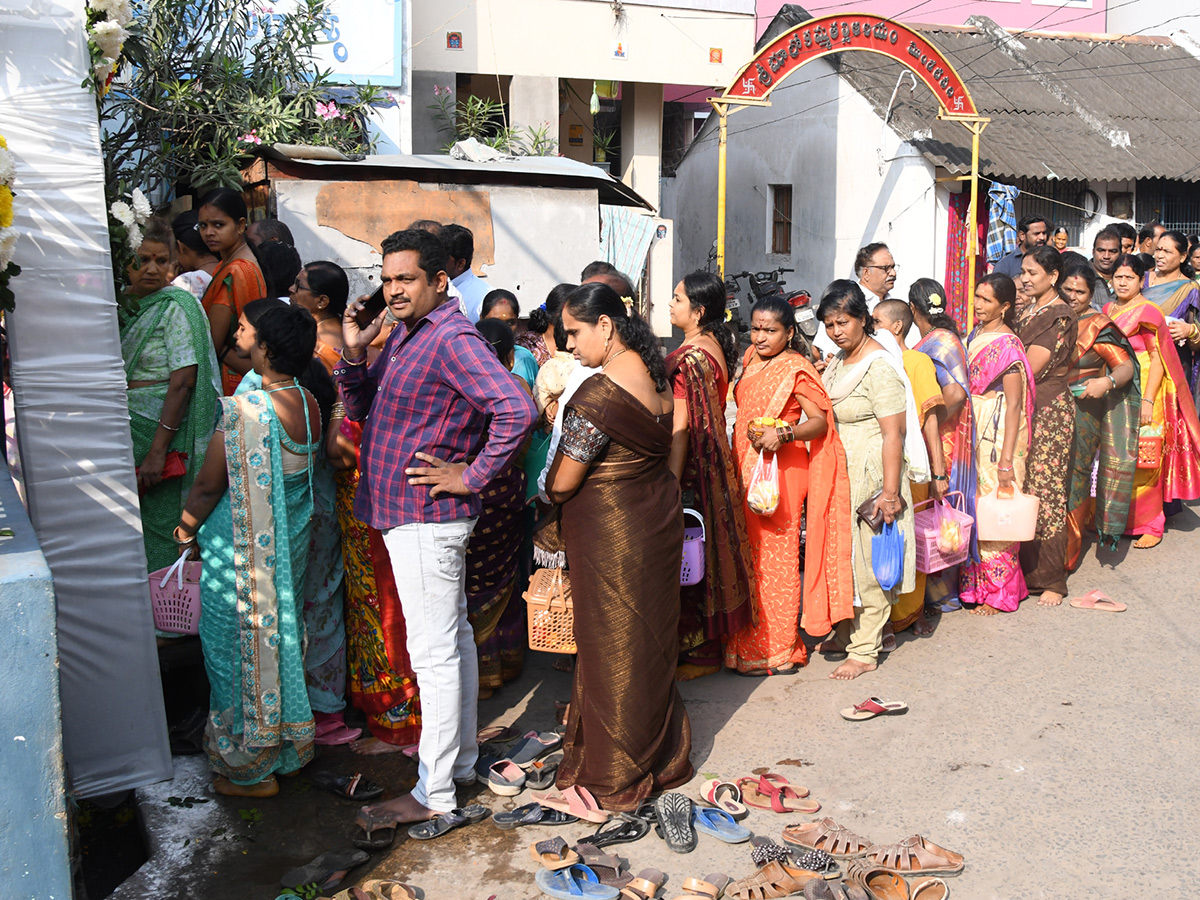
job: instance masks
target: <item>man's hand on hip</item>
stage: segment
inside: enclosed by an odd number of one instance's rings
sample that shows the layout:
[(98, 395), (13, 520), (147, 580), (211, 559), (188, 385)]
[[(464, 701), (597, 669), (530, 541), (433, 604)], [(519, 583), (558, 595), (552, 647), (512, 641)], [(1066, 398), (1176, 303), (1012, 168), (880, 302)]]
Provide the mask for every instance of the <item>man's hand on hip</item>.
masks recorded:
[(411, 485), (430, 485), (430, 498), (436, 497), (441, 493), (463, 496), (469, 496), (472, 492), (464, 485), (462, 477), (467, 467), (465, 463), (452, 463), (429, 454), (418, 452), (415, 457), (424, 462), (429, 463), (429, 467), (412, 467), (404, 469)]

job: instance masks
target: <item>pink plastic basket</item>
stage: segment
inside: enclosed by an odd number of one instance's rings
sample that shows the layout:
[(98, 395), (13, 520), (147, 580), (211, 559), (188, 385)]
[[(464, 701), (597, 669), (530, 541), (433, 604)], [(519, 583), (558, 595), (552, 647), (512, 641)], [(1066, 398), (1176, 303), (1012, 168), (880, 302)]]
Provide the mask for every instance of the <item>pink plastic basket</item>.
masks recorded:
[(685, 527), (681, 566), (681, 577), (680, 582), (682, 586), (691, 586), (697, 584), (703, 579), (705, 572), (705, 528), (703, 519), (697, 511), (685, 507), (683, 511), (686, 519), (689, 514), (699, 521), (699, 527)]
[(165, 632), (187, 635), (197, 635), (201, 604), (200, 587), (201, 562), (188, 560), (186, 556), (181, 556), (172, 566), (149, 573), (149, 582), (153, 617), (156, 629)]
[(947, 494), (943, 513), (958, 522), (962, 532), (962, 546), (957, 552), (945, 553), (938, 547), (939, 527), (938, 513), (934, 506), (935, 501), (927, 500), (914, 506), (916, 541), (916, 567), (918, 571), (927, 574), (941, 571), (964, 562), (969, 554), (971, 534), (974, 523), (972, 517), (959, 507), (966, 504), (962, 493), (955, 491)]

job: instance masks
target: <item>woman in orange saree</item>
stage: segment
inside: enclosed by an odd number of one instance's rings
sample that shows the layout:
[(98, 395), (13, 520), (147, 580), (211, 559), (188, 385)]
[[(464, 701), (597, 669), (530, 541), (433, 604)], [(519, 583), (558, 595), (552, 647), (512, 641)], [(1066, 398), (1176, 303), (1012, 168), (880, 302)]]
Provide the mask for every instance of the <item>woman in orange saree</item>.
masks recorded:
[[(747, 527), (758, 589), (753, 622), (728, 638), (725, 651), (725, 664), (742, 674), (763, 675), (794, 672), (807, 663), (807, 650), (799, 629), (819, 638), (829, 633), (837, 621), (852, 618), (854, 591), (850, 567), (850, 494), (844, 450), (833, 425), (832, 406), (818, 373), (794, 345), (797, 336), (793, 308), (781, 299), (767, 298), (756, 304), (752, 317), (751, 342), (735, 392), (738, 410), (733, 436), (735, 457), (747, 490), (759, 458), (778, 462), (779, 504), (771, 516), (758, 515), (747, 505)], [(801, 587), (799, 551), (801, 523), (807, 497), (807, 529), (804, 565), (804, 610), (800, 619)], [(754, 422), (765, 417), (786, 422), (781, 426), (765, 426)], [(808, 419), (800, 424), (801, 411)]]
[(247, 209), (241, 194), (228, 188), (219, 188), (204, 196), (199, 205), (197, 229), (209, 250), (220, 256), (221, 261), (201, 299), (202, 306), (209, 320), (214, 347), (221, 369), (223, 393), (228, 396), (232, 395), (250, 367), (248, 360), (241, 360), (233, 351), (233, 339), (243, 307), (248, 303), (267, 295), (266, 283), (253, 251), (245, 239)]
[(1112, 285), (1117, 299), (1106, 306), (1104, 311), (1128, 338), (1136, 355), (1140, 372), (1141, 400), (1140, 424), (1143, 437), (1161, 436), (1160, 465), (1148, 468), (1139, 445), (1139, 465), (1134, 479), (1133, 496), (1126, 533), (1139, 536), (1134, 548), (1146, 549), (1158, 546), (1165, 528), (1164, 501), (1200, 499), (1200, 426), (1191, 392), (1165, 317), (1157, 305), (1145, 299), (1140, 288), (1144, 274), (1141, 260), (1132, 254), (1118, 257)]

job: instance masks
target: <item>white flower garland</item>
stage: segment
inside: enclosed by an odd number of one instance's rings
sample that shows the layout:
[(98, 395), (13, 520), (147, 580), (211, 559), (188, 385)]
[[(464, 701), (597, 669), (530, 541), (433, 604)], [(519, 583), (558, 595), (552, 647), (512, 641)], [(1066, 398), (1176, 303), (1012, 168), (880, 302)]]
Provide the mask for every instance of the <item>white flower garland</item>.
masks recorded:
[(93, 61), (93, 72), (101, 98), (106, 93), (119, 66), (124, 44), (129, 34), (127, 27), (133, 20), (131, 0), (88, 0), (87, 6), (88, 12), (87, 35)]

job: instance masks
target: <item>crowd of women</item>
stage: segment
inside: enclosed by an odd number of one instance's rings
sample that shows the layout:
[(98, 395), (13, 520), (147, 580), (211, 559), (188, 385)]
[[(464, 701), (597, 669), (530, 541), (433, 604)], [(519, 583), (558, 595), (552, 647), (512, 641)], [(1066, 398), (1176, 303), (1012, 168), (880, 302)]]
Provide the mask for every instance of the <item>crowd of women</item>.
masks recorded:
[[(690, 778), (688, 721), (672, 682), (730, 669), (742, 675), (782, 675), (805, 665), (811, 644), (843, 662), (830, 677), (849, 680), (873, 669), (902, 629), (932, 630), (928, 616), (964, 607), (983, 615), (1014, 611), (1032, 593), (1042, 607), (1061, 604), (1090, 530), (1108, 548), (1128, 534), (1142, 550), (1157, 546), (1174, 506), (1200, 496), (1200, 428), (1194, 398), (1200, 387), (1200, 297), (1182, 234), (1163, 234), (1150, 272), (1137, 255), (1121, 255), (1111, 279), (1115, 301), (1096, 309), (1097, 274), (1046, 245), (1025, 256), (1019, 281), (993, 273), (977, 285), (971, 334), (948, 316), (945, 289), (929, 278), (914, 282), (907, 301), (883, 300), (871, 311), (858, 283), (838, 280), (826, 288), (817, 313), (839, 353), (823, 358), (808, 347), (785, 300), (767, 297), (755, 306), (744, 353), (727, 327), (725, 285), (713, 275), (693, 272), (676, 285), (669, 315), (683, 342), (666, 357), (635, 311), (628, 279), (603, 263), (584, 270), (580, 285), (560, 284), (525, 317), (513, 293), (494, 289), (483, 302), (478, 332), (513, 376), (511, 390), (533, 396), (539, 417), (522, 450), (481, 492), (483, 508), (466, 552), (466, 592), (483, 697), (520, 675), (527, 638), (522, 589), (537, 565), (567, 567), (575, 602), (576, 686), (566, 727), (568, 746), (587, 744), (590, 756), (565, 760), (559, 783), (586, 785), (609, 808), (632, 808), (650, 792)], [(221, 792), (264, 796), (312, 757), (314, 744), (353, 742), (359, 752), (387, 752), (415, 745), (421, 726), (419, 693), (405, 650), (405, 626), (383, 537), (354, 515), (362, 425), (349, 420), (330, 375), (342, 351), (347, 274), (331, 261), (301, 262), (293, 247), (246, 244), (246, 208), (239, 194), (218, 190), (172, 224), (152, 220), (128, 278), (140, 306), (122, 332), (148, 567), (155, 572), (198, 546), (202, 563), (200, 634), (209, 686), (203, 744)], [(975, 516), (977, 501), (1013, 492), (1039, 500), (1032, 541), (972, 539), (962, 565), (917, 572), (914, 506), (945, 500)], [(679, 586), (685, 524), (703, 523), (703, 577)], [(905, 539), (893, 579), (878, 576), (877, 535), (893, 525)], [(633, 743), (613, 762), (603, 733), (616, 727)], [(1116, 610), (1121, 604), (1093, 591), (1071, 605)], [(347, 700), (362, 712), (370, 737), (344, 721)], [(635, 697), (606, 676), (619, 666)], [(903, 345), (914, 323), (921, 341)]]

